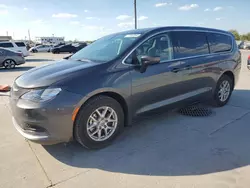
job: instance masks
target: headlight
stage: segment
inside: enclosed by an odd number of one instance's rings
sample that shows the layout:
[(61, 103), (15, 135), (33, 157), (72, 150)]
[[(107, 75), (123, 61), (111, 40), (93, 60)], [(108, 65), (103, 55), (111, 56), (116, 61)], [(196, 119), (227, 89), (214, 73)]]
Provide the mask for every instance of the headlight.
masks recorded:
[(21, 99), (27, 100), (35, 102), (45, 102), (53, 99), (54, 98), (61, 92), (61, 88), (49, 88), (47, 89), (40, 89), (32, 90), (28, 92), (21, 96)]

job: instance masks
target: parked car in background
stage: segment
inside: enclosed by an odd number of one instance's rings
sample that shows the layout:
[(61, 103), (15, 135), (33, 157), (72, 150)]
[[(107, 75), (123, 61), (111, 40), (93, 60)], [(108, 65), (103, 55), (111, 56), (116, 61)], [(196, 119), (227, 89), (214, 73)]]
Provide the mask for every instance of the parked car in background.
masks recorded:
[(236, 41), (237, 44), (239, 49), (243, 49), (244, 47), (244, 41)]
[(53, 49), (61, 46), (65, 45), (65, 43), (61, 43), (59, 44), (53, 45), (50, 50), (51, 53)]
[(28, 51), (24, 42), (19, 42), (7, 41), (3, 41), (5, 42), (0, 42), (0, 47), (3, 48), (9, 49), (13, 51), (20, 52), (22, 53), (24, 57), (29, 56), (29, 51)]
[(250, 42), (244, 42), (243, 49), (249, 50), (250, 48)]
[(249, 54), (248, 59), (247, 66), (250, 71), (250, 56)]
[(0, 67), (3, 67), (7, 69), (11, 69), (15, 68), (16, 65), (20, 65), (25, 63), (25, 59), (23, 55), (24, 54), (20, 52), (16, 52), (5, 48), (0, 48)]
[(85, 43), (81, 43), (83, 44), (68, 44), (56, 47), (51, 50), (52, 52), (52, 53), (56, 54), (64, 52), (73, 53), (75, 53), (83, 48), (87, 46), (87, 44)]
[(131, 123), (134, 116), (163, 106), (170, 108), (182, 107), (205, 100), (216, 106), (221, 107), (227, 104), (237, 82), (241, 67), (241, 55), (232, 34), (221, 30), (195, 27), (160, 27), (127, 31), (106, 36), (96, 41), (69, 57), (56, 63), (30, 70), (16, 79), (11, 92), (10, 103), (15, 128), (26, 138), (35, 142), (46, 144), (65, 142), (75, 139), (82, 145), (91, 149), (104, 147), (111, 143), (126, 126)]
[(73, 45), (76, 47), (76, 51), (74, 52), (76, 52), (86, 47), (87, 45), (87, 43), (81, 43)]
[(39, 46), (35, 46), (29, 49), (29, 51), (34, 53), (41, 52), (50, 52), (50, 51), (53, 46), (51, 45), (37, 45)]

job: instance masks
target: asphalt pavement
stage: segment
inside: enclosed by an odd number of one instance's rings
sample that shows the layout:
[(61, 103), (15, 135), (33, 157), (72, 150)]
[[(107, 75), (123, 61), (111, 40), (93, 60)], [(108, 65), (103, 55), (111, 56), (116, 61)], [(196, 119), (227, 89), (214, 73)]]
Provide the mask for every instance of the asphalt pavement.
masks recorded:
[[(11, 115), (8, 105), (8, 94), (0, 94), (0, 124), (2, 128), (0, 132), (0, 188), (34, 188), (54, 187), (59, 188), (77, 187), (100, 188), (178, 188), (250, 188), (250, 128), (249, 124), (250, 118), (250, 72), (246, 67), (247, 57), (250, 51), (242, 51), (242, 68), (239, 81), (228, 105), (222, 108), (213, 108), (213, 114), (208, 117), (190, 117), (181, 115), (176, 112), (162, 112), (147, 114), (137, 119), (131, 127), (127, 127), (122, 135), (110, 146), (104, 149), (91, 151), (84, 149), (78, 143), (61, 144), (49, 146), (42, 146), (25, 140), (14, 128), (11, 121)], [(31, 68), (50, 63), (54, 60), (58, 60), (68, 54), (56, 54), (42, 53), (28, 57), (26, 63), (14, 70), (8, 70), (0, 69), (0, 84), (12, 84), (15, 78)]]

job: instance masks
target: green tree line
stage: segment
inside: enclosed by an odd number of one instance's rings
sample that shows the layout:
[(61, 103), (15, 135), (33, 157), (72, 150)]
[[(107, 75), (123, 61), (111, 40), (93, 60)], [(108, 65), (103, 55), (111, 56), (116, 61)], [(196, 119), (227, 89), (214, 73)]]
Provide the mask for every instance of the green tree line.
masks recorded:
[(234, 35), (235, 39), (235, 40), (250, 41), (250, 33), (242, 34), (243, 35), (239, 34), (239, 32), (237, 30), (233, 29), (228, 31), (230, 32)]

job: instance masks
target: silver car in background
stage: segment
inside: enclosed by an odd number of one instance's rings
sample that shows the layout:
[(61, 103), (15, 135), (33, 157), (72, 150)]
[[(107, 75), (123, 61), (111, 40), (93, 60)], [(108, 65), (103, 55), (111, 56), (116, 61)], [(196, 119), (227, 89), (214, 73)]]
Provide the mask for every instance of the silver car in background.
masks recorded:
[(2, 48), (0, 48), (0, 67), (3, 67), (7, 69), (11, 69), (15, 68), (16, 65), (20, 65), (25, 63), (25, 59), (22, 53), (20, 52), (16, 52), (8, 49)]

